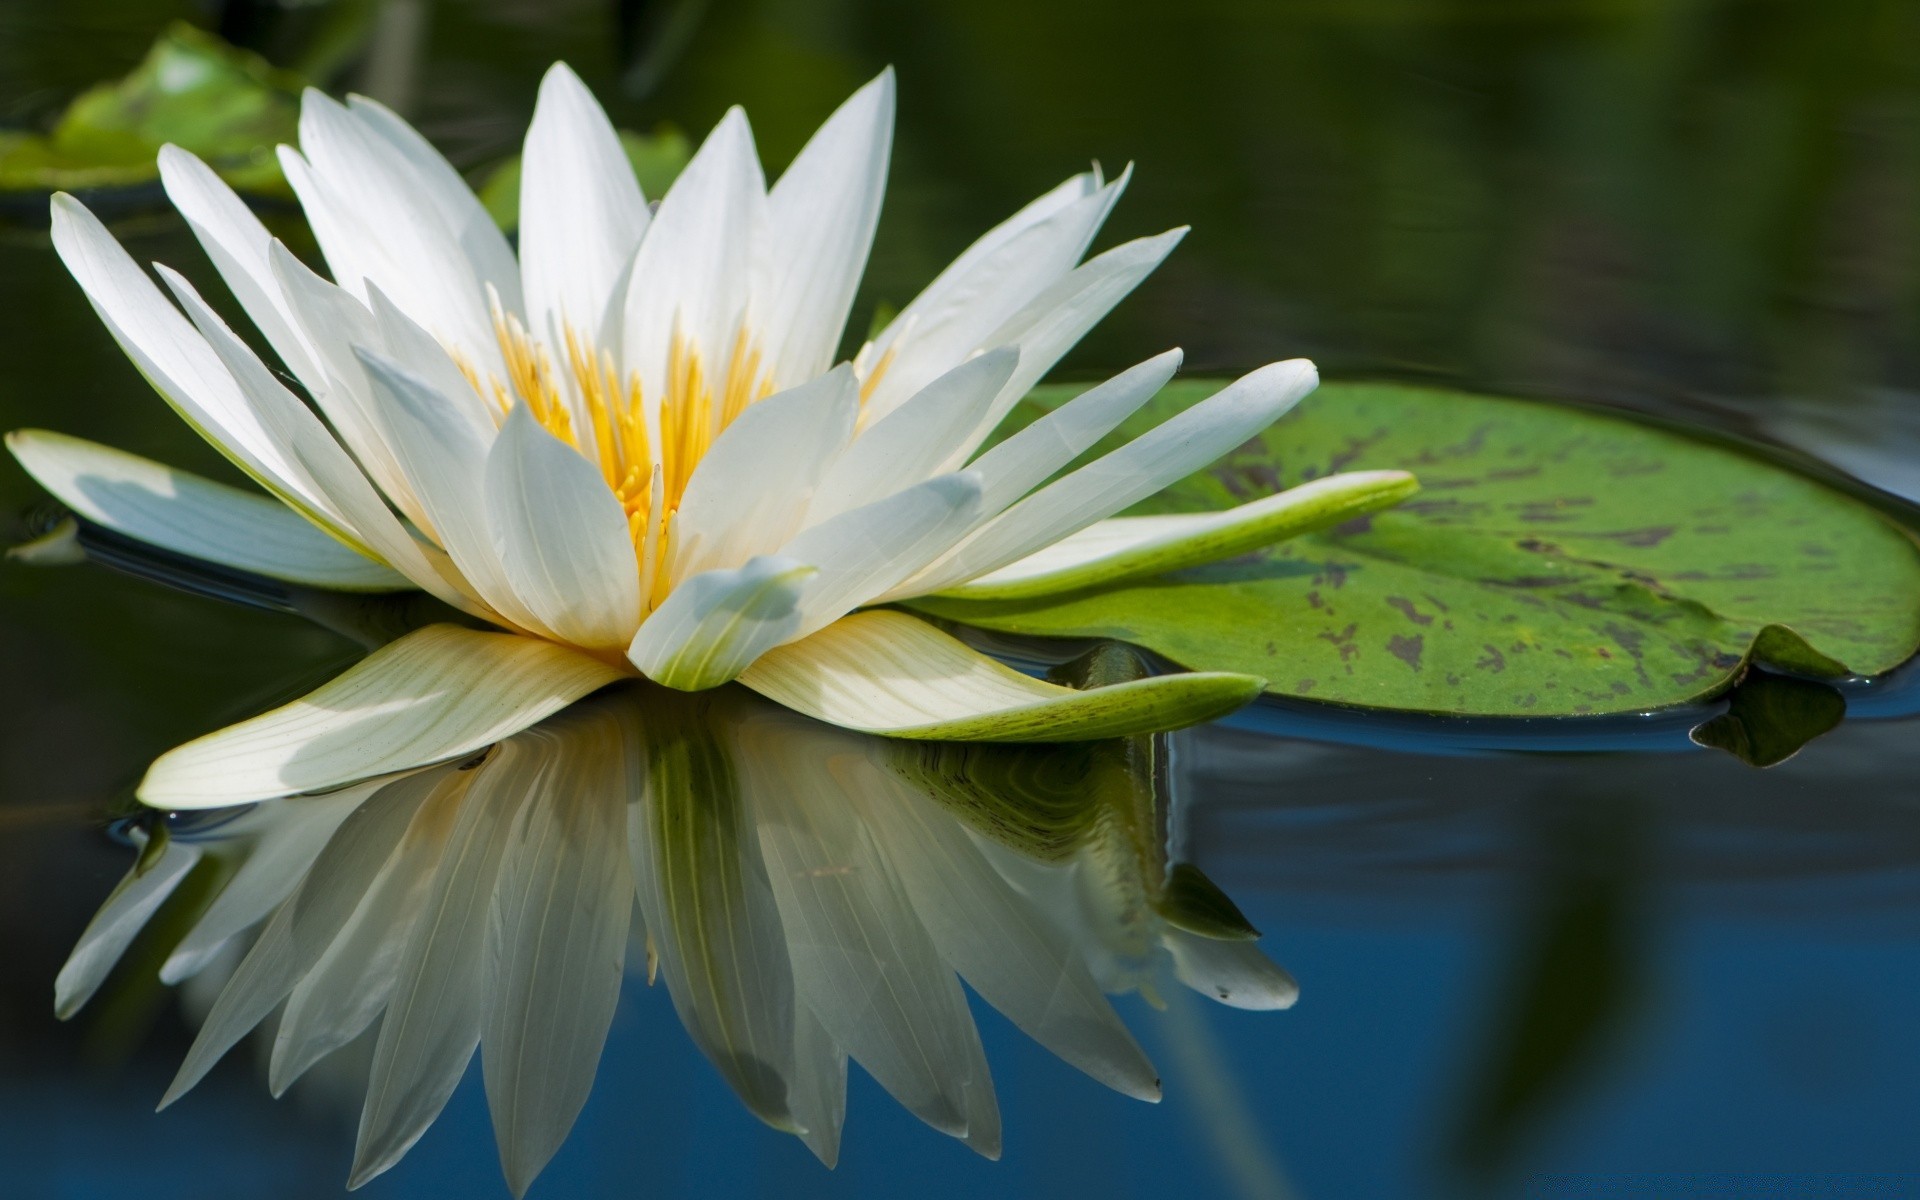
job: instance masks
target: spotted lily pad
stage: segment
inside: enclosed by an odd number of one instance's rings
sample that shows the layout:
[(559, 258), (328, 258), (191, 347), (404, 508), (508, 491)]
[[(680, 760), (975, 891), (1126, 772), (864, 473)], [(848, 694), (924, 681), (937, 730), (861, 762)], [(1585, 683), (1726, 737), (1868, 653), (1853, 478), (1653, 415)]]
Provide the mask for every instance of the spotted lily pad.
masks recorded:
[[(1023, 601), (920, 600), (913, 606), (937, 616), (1010, 633), (1123, 638), (1193, 668), (1255, 673), (1279, 693), (1381, 708), (1481, 715), (1595, 714), (1653, 709), (1720, 693), (1756, 661), (1806, 676), (1876, 675), (1908, 659), (1920, 645), (1920, 551), (1913, 536), (1881, 512), (1823, 483), (1726, 446), (1583, 409), (1393, 385), (1328, 384), (1264, 436), (1132, 510), (1139, 513), (1213, 510), (1338, 471), (1402, 467), (1418, 475), (1423, 491), (1398, 507), (1240, 559), (1114, 589)], [(1118, 432), (1126, 437), (1218, 389), (1218, 383), (1181, 381)], [(1069, 398), (1073, 389), (1040, 388), (1020, 410), (1028, 420)]]
[(158, 38), (143, 61), (124, 78), (95, 86), (74, 99), (48, 133), (0, 132), (0, 191), (49, 192), (125, 188), (157, 181), (157, 150), (170, 142), (196, 153), (237, 188), (276, 192), (286, 190), (273, 147), (295, 141), (301, 79), (190, 25), (175, 24)]

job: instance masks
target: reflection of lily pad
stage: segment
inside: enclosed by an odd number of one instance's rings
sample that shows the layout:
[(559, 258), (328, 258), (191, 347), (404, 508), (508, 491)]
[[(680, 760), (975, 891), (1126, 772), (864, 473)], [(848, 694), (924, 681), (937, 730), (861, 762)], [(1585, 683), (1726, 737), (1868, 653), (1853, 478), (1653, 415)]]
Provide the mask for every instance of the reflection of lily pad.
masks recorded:
[[(1754, 660), (1803, 674), (1880, 673), (1906, 660), (1920, 644), (1920, 557), (1912, 538), (1879, 513), (1820, 483), (1736, 451), (1594, 412), (1392, 385), (1327, 385), (1267, 435), (1140, 506), (1140, 512), (1211, 510), (1336, 471), (1401, 467), (1417, 473), (1424, 491), (1400, 507), (1233, 562), (1118, 589), (1043, 600), (991, 602), (923, 601), (914, 606), (956, 621), (1021, 634), (1117, 637), (1146, 646), (1190, 667), (1261, 674), (1277, 692), (1384, 708), (1498, 715), (1625, 712), (1669, 705), (1721, 692)], [(1208, 394), (1218, 385), (1188, 381), (1170, 388), (1120, 432), (1129, 435)], [(1047, 388), (1022, 408), (1028, 418), (1071, 393)]]
[[(651, 135), (619, 130), (619, 139), (644, 195), (651, 201), (659, 200), (691, 156), (693, 148), (683, 133), (665, 125)], [(490, 172), (477, 191), (483, 205), (501, 228), (509, 230), (517, 228), (522, 159), (517, 154), (503, 161)]]
[(0, 189), (15, 191), (84, 190), (142, 185), (157, 179), (156, 154), (169, 141), (197, 153), (239, 189), (280, 190), (284, 185), (273, 151), (276, 144), (295, 141), (301, 80), (212, 35), (178, 23), (157, 40), (142, 63), (123, 79), (95, 86), (74, 100), (47, 134), (0, 133)]

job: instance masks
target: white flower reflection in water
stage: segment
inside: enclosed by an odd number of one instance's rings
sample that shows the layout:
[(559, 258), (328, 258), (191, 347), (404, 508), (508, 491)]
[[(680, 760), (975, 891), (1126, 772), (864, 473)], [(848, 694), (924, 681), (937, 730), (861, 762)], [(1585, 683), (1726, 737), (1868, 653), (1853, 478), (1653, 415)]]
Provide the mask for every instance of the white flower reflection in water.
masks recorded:
[(162, 977), (175, 983), (247, 948), (215, 1002), (164, 1103), (188, 1091), (227, 1050), (277, 1013), (267, 1073), (274, 1094), (376, 1025), (351, 1186), (394, 1165), (435, 1119), (478, 1049), (507, 1181), (522, 1192), (561, 1144), (587, 1098), (628, 965), (662, 980), (693, 1039), (757, 1117), (800, 1138), (828, 1166), (837, 1158), (849, 1057), (922, 1120), (992, 1158), (1001, 1146), (992, 1080), (960, 980), (1055, 1054), (1123, 1094), (1157, 1100), (1157, 1075), (1103, 994), (1152, 990), (1165, 967), (1194, 990), (1242, 1008), (1286, 1007), (1294, 983), (1257, 951), (1238, 911), (1191, 867), (1165, 868), (1153, 797), (1155, 742), (1148, 738), (1047, 748), (899, 743), (822, 726), (733, 689), (691, 697), (640, 683), (605, 694), (500, 743), (482, 756), (328, 794), (266, 803), (212, 828), (157, 841), (87, 930), (57, 985), (63, 1016), (82, 1005), (147, 920), (202, 857), (223, 858), (232, 873), (166, 962)]

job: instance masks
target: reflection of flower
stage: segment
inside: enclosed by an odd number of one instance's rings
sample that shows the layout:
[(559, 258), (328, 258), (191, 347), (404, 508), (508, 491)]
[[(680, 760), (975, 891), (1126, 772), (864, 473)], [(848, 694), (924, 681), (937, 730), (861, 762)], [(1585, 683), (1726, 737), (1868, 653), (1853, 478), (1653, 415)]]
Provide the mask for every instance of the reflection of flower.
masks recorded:
[[(800, 1136), (825, 1163), (836, 1160), (850, 1057), (925, 1122), (993, 1157), (999, 1149), (998, 1104), (960, 980), (1064, 1060), (1128, 1095), (1157, 1098), (1156, 1074), (1101, 992), (1141, 988), (1167, 949), (1176, 974), (1197, 990), (1249, 1008), (1290, 1004), (1293, 984), (1253, 948), (1233, 906), (1202, 882), (1203, 904), (1183, 903), (1157, 868), (1150, 797), (1113, 774), (1114, 743), (1038, 748), (916, 746), (837, 731), (732, 691), (692, 698), (640, 686), (608, 693), (503, 741), (478, 760), (433, 767), (329, 796), (272, 801), (213, 831), (207, 853), (242, 838), (238, 868), (167, 964), (169, 979), (191, 974), (252, 925), (260, 930), (212, 1008), (167, 1099), (179, 1096), (252, 1028), (281, 1009), (268, 1072), (276, 1095), (326, 1055), (377, 1025), (353, 1182), (391, 1167), (435, 1119), (478, 1047), (506, 1175), (522, 1190), (556, 1150), (586, 1100), (616, 1003), (629, 941), (641, 946), (693, 1038), (757, 1117)], [(130, 939), (202, 853), (202, 843), (183, 835), (150, 852), (85, 933), (60, 984), (63, 1013), (83, 1002)]]
[(982, 454), (979, 450), (1015, 401), (1173, 248), (1177, 230), (1079, 261), (1126, 181), (1081, 174), (1035, 201), (972, 246), (848, 364), (832, 365), (880, 210), (895, 99), (888, 73), (847, 100), (769, 190), (741, 111), (726, 115), (651, 215), (600, 107), (570, 71), (547, 76), (525, 149), (518, 258), (456, 173), (416, 132), (378, 104), (306, 96), (298, 149), (281, 158), (333, 275), (331, 283), (297, 261), (202, 162), (173, 147), (161, 155), (164, 184), (242, 306), (320, 412), (307, 408), (175, 271), (159, 268), (184, 317), (81, 204), (64, 194), (53, 201), (54, 243), (112, 333), (147, 378), (190, 423), (286, 507), (70, 437), (26, 431), (9, 442), (26, 467), (85, 517), (174, 550), (283, 579), (348, 590), (418, 587), (528, 643), (430, 634), (369, 661), (353, 683), (308, 706), (385, 729), (343, 775), (321, 779), (277, 772), (306, 739), (340, 732), (312, 721), (240, 730), (150, 777), (142, 797), (166, 807), (264, 798), (456, 755), (523, 727), (614, 678), (635, 672), (687, 691), (738, 679), (782, 703), (843, 726), (906, 736), (1025, 739), (1091, 736), (1208, 718), (1245, 701), (1258, 685), (1231, 675), (1143, 680), (1112, 695), (1071, 695), (1001, 668), (912, 618), (857, 610), (926, 593), (1027, 596), (1112, 582), (1236, 554), (1337, 515), (1392, 502), (1411, 482), (1398, 472), (1335, 477), (1225, 513), (1103, 521), (1260, 432), (1315, 384), (1303, 359), (1262, 368), (1106, 457), (1045, 483), (1142, 405), (1177, 368), (1177, 351), (1137, 365)]

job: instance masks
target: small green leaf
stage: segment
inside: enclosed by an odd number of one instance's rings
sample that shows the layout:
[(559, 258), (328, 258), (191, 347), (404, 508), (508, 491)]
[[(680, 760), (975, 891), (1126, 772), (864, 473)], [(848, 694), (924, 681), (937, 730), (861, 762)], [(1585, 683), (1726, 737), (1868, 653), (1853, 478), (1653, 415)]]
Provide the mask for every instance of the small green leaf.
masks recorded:
[[(1920, 553), (1912, 536), (1885, 515), (1823, 483), (1728, 447), (1582, 409), (1392, 385), (1328, 384), (1262, 437), (1133, 509), (1135, 513), (1215, 511), (1339, 471), (1408, 469), (1423, 489), (1400, 506), (1225, 562), (1108, 589), (1021, 600), (920, 599), (910, 607), (957, 622), (1018, 634), (1123, 638), (1191, 668), (1261, 675), (1273, 692), (1379, 708), (1487, 715), (1601, 714), (1654, 709), (1721, 693), (1755, 661), (1807, 676), (1877, 675), (1908, 659), (1920, 645)], [(1218, 388), (1186, 380), (1171, 387), (1114, 435), (1128, 438)], [(1071, 390), (1044, 387), (1025, 402), (1004, 433), (1071, 397)]]
[[(618, 136), (644, 196), (650, 201), (659, 201), (691, 157), (693, 147), (684, 134), (670, 126), (663, 125), (650, 135), (620, 129)], [(478, 195), (484, 207), (503, 230), (517, 229), (522, 160), (517, 154), (502, 161), (491, 170), (478, 189)]]
[(170, 141), (200, 156), (238, 189), (280, 193), (286, 191), (273, 147), (295, 141), (301, 80), (203, 31), (178, 22), (159, 36), (143, 61), (123, 79), (94, 86), (74, 100), (47, 133), (0, 133), (0, 190), (40, 192), (128, 187), (157, 180), (157, 151)]

